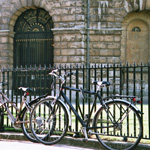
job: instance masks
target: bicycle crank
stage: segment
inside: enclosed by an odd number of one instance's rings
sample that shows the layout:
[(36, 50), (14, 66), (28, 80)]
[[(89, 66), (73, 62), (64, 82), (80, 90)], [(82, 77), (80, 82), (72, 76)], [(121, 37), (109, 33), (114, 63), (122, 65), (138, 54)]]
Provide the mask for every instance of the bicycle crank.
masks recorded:
[(83, 126), (82, 131), (85, 137), (85, 139), (83, 139), (83, 142), (88, 142), (88, 139), (86, 127), (84, 127)]
[(94, 132), (90, 130), (89, 129), (88, 134), (93, 135), (102, 135), (102, 133), (100, 133)]

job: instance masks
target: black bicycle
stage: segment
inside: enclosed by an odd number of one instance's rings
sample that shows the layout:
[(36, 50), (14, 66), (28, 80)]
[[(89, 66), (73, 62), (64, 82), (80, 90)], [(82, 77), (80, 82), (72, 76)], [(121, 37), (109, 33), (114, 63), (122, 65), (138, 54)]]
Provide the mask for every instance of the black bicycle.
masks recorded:
[[(36, 139), (40, 142), (44, 144), (49, 145), (54, 144), (60, 141), (65, 135), (68, 130), (68, 127), (71, 132), (72, 121), (72, 117), (70, 111), (71, 110), (77, 118), (80, 123), (81, 123), (82, 127), (82, 131), (85, 137), (83, 141), (88, 141), (88, 135), (96, 135), (96, 137), (103, 147), (109, 150), (133, 150), (137, 145), (140, 141), (143, 133), (143, 129), (141, 119), (142, 114), (139, 109), (135, 106), (136, 100), (135, 96), (131, 96), (113, 95), (103, 98), (101, 97), (100, 92), (100, 88), (110, 86), (110, 82), (105, 81), (99, 82), (94, 80), (93, 84), (97, 85), (97, 91), (95, 92), (79, 89), (74, 88), (65, 86), (65, 78), (73, 74), (74, 73), (66, 73), (63, 77), (57, 74), (58, 70), (53, 70), (50, 75), (54, 76), (59, 79), (61, 83), (58, 97), (48, 96), (37, 103), (33, 109), (30, 118), (31, 130)], [(83, 93), (82, 94), (84, 98), (86, 94), (94, 95), (95, 99), (93, 100), (93, 104), (90, 112), (85, 119), (79, 115), (65, 94), (64, 89)], [(93, 117), (92, 113), (96, 110), (95, 109), (97, 100), (99, 100), (100, 104)], [(52, 109), (46, 109), (44, 103), (48, 102)], [(131, 103), (125, 99), (130, 99), (134, 102)], [(64, 101), (60, 98), (63, 97)]]

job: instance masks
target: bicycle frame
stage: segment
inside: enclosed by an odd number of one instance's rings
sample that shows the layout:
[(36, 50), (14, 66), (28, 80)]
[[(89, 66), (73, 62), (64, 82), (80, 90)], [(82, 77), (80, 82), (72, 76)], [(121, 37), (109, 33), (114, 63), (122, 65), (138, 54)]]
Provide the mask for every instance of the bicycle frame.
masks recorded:
[[(102, 107), (104, 108), (109, 118), (112, 123), (116, 123), (113, 121), (113, 117), (106, 105), (104, 101), (105, 100), (108, 98), (112, 98), (113, 99), (117, 97), (126, 98), (135, 98), (135, 96), (128, 96), (118, 95), (114, 95), (107, 97), (103, 99), (102, 98), (99, 93), (99, 90), (97, 90), (97, 92), (88, 91), (86, 90), (80, 89), (69, 87), (62, 85), (62, 88), (60, 89), (60, 93), (58, 97), (58, 99), (62, 96), (65, 101), (70, 108), (71, 110), (75, 115), (81, 124), (82, 126), (86, 128), (86, 130), (93, 129), (95, 128), (94, 126), (92, 127), (89, 126), (92, 113), (94, 109), (94, 107), (96, 103), (96, 98), (98, 98), (101, 106)], [(63, 89), (69, 90), (77, 92), (88, 93), (86, 94), (94, 95), (95, 97), (95, 98), (92, 105), (91, 109), (88, 115), (87, 123), (86, 124), (82, 118), (81, 118), (76, 110), (64, 92)], [(130, 105), (128, 106), (132, 105), (132, 107), (134, 107), (141, 115), (141, 113), (137, 107), (133, 104), (130, 104), (132, 103), (125, 101)], [(101, 128), (103, 127), (95, 127), (97, 128)], [(124, 118), (128, 115), (126, 114)], [(123, 118), (122, 121), (124, 120)], [(111, 127), (113, 126), (108, 126)]]
[[(81, 92), (81, 89), (78, 89), (70, 87), (62, 86), (61, 91), (60, 89), (60, 94), (58, 98), (58, 99), (62, 96), (67, 104), (71, 109), (72, 112), (73, 110), (73, 112), (83, 127), (86, 127), (86, 129), (92, 129), (95, 127), (89, 127), (90, 120), (92, 113), (94, 109), (94, 107), (96, 103), (96, 98), (94, 99), (91, 110), (90, 111), (89, 116), (86, 124), (84, 121), (79, 115), (74, 107), (71, 103), (69, 99), (67, 97), (63, 91), (63, 89), (71, 90), (72, 91)], [(102, 102), (101, 98), (99, 94), (97, 92), (93, 92), (84, 90), (82, 90), (83, 93), (87, 93), (91, 95), (94, 95), (99, 98), (100, 102)], [(103, 105), (102, 103), (100, 104)]]
[[(21, 112), (23, 105), (24, 103), (25, 105), (25, 106), (29, 111), (30, 113), (30, 107), (26, 101), (26, 97), (25, 93), (24, 96), (20, 106), (20, 109), (16, 106), (17, 105), (12, 102), (11, 101), (8, 97), (7, 99), (7, 95), (6, 97), (5, 94), (0, 91), (0, 103), (3, 108), (4, 108), (7, 113), (8, 117), (13, 124), (16, 123), (16, 124), (25, 123), (29, 123), (29, 121), (19, 121), (19, 116)], [(17, 109), (18, 115), (17, 113), (16, 118), (14, 117), (6, 104), (10, 104), (13, 108), (15, 108), (16, 111)]]

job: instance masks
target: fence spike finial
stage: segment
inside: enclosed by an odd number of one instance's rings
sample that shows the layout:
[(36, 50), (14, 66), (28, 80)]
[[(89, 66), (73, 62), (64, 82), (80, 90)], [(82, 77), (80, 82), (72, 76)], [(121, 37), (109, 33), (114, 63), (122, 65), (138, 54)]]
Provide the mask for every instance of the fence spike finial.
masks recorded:
[(45, 63), (44, 65), (44, 69), (45, 71), (47, 67)]
[(129, 62), (127, 60), (127, 68), (129, 66)]
[(143, 66), (143, 61), (141, 61), (141, 66)]

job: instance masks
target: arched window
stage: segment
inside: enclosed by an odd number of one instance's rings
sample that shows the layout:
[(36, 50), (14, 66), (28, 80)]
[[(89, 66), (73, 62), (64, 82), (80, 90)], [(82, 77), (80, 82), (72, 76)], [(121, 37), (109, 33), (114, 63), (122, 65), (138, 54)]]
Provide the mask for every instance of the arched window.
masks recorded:
[(14, 41), (14, 67), (19, 66), (40, 65), (38, 64), (45, 65), (43, 64), (49, 65), (49, 64), (53, 65), (53, 34), (51, 28), (53, 28), (53, 26), (52, 17), (43, 9), (29, 9), (20, 15), (17, 20), (15, 26), (14, 30), (15, 34)]
[(141, 32), (141, 29), (139, 27), (135, 27), (131, 30), (134, 32)]

